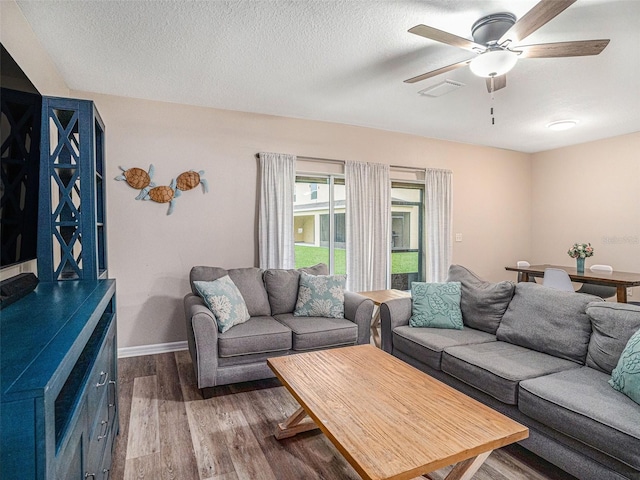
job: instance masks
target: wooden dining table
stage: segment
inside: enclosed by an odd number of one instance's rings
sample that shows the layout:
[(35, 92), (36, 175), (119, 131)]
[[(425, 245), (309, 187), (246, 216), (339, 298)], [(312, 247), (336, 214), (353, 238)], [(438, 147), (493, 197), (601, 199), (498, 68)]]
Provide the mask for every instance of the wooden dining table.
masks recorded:
[(595, 271), (591, 271), (587, 267), (583, 273), (578, 273), (576, 267), (561, 266), (548, 264), (542, 264), (538, 265), (531, 265), (527, 267), (510, 266), (504, 267), (507, 271), (522, 272), (522, 281), (529, 281), (529, 277), (543, 277), (545, 269), (550, 268), (562, 269), (567, 272), (572, 282), (610, 286), (615, 286), (617, 290), (617, 301), (623, 303), (627, 303), (627, 288), (631, 287), (640, 286), (640, 273), (616, 271), (611, 272)]

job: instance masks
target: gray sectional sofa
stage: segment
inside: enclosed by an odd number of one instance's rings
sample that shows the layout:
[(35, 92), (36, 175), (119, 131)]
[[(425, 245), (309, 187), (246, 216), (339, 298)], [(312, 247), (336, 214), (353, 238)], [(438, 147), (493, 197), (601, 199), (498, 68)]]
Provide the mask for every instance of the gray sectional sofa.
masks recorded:
[(412, 308), (411, 298), (391, 300), (381, 306), (382, 349), (525, 425), (531, 430), (529, 438), (520, 442), (524, 447), (580, 479), (640, 479), (640, 405), (610, 386), (608, 381), (628, 340), (640, 327), (640, 308), (632, 305), (606, 302), (597, 297), (551, 289), (535, 283), (485, 282), (463, 267), (452, 265), (447, 280), (461, 282), (461, 307), (464, 326), (462, 330), (409, 327)]
[[(372, 301), (356, 293), (344, 291), (344, 318), (296, 317), (293, 313), (297, 300), (300, 272), (304, 271), (312, 275), (328, 275), (326, 264), (321, 264), (298, 270), (285, 270), (273, 269), (264, 271), (258, 268), (241, 268), (227, 270), (219, 267), (199, 266), (191, 268), (190, 277), (192, 292), (183, 297), (189, 348), (196, 374), (198, 385), (201, 389), (215, 386), (274, 377), (273, 373), (266, 363), (267, 358), (305, 351), (369, 343), (371, 319), (374, 306)], [(193, 281), (213, 281), (228, 274), (242, 295), (250, 316), (248, 321), (234, 326), (222, 334), (218, 330), (215, 316), (206, 306), (194, 286)]]

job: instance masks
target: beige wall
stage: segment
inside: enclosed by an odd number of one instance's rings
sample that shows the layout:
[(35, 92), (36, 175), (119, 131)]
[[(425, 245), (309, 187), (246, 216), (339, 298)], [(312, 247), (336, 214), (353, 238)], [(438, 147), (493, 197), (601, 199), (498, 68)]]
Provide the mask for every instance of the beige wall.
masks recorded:
[[(286, 152), (304, 156), (387, 163), (395, 165), (452, 169), (454, 176), (454, 232), (463, 234), (463, 242), (454, 244), (454, 262), (468, 266), (489, 280), (514, 279), (515, 275), (504, 271), (504, 266), (522, 258), (537, 262), (571, 264), (565, 252), (574, 241), (589, 241), (596, 246), (596, 256), (587, 263), (609, 263), (619, 270), (640, 271), (640, 159), (640, 133), (531, 155), (350, 126), (204, 108), (69, 91), (13, 1), (2, 1), (0, 39), (42, 94), (94, 99), (107, 125), (107, 209), (110, 276), (118, 280), (119, 347), (157, 344), (185, 340), (182, 297), (188, 290), (188, 270), (195, 264), (235, 267), (256, 265), (256, 221), (257, 163), (253, 155), (260, 151)], [(118, 166), (147, 168), (151, 162), (156, 166), (155, 182), (165, 184), (187, 169), (204, 170), (211, 189), (206, 195), (200, 190), (186, 192), (176, 202), (174, 215), (166, 216), (166, 205), (133, 200), (138, 192), (112, 178), (120, 173)]]
[[(531, 215), (531, 156), (509, 151), (465, 145), (364, 128), (147, 101), (79, 92), (70, 92), (14, 2), (2, 0), (0, 4), (2, 21), (0, 32), (2, 42), (42, 94), (94, 99), (106, 123), (107, 155), (106, 172), (109, 263), (110, 276), (117, 279), (119, 346), (124, 347), (180, 341), (186, 339), (181, 297), (188, 291), (188, 270), (194, 265), (248, 266), (256, 264), (256, 217), (257, 163), (253, 155), (260, 151), (287, 152), (305, 156), (387, 163), (398, 165), (452, 169), (454, 176), (454, 231), (463, 233), (463, 242), (454, 244), (454, 261), (468, 266), (484, 277), (494, 280), (513, 278), (502, 267), (530, 255)], [(166, 205), (133, 200), (137, 192), (124, 183), (111, 180), (120, 173), (118, 166), (147, 168), (151, 162), (156, 166), (156, 183), (166, 184), (184, 170), (203, 169), (211, 190), (205, 196), (200, 189), (186, 192), (177, 200), (174, 215), (166, 216)]]
[[(530, 192), (530, 156), (515, 152), (464, 145), (389, 132), (342, 125), (139, 100), (71, 91), (72, 96), (94, 100), (106, 124), (107, 154), (106, 174), (109, 263), (110, 275), (118, 281), (119, 346), (123, 347), (179, 341), (186, 339), (181, 297), (188, 291), (188, 271), (194, 265), (217, 265), (230, 268), (256, 265), (256, 197), (258, 177), (255, 153), (262, 151), (284, 152), (307, 156), (377, 162), (422, 167), (448, 168), (454, 172), (454, 231), (463, 233), (463, 243), (454, 243), (454, 261), (467, 265), (483, 276), (496, 280), (515, 277), (504, 271), (504, 267), (529, 254), (531, 199), (524, 192)], [(134, 200), (137, 193), (125, 183), (112, 180), (119, 172), (118, 166), (147, 168), (154, 163), (157, 184), (165, 184), (186, 169), (205, 170), (210, 192), (206, 195), (200, 190), (186, 192), (177, 199), (174, 214), (166, 216), (167, 206)]]
[[(640, 155), (640, 133), (627, 135), (539, 153), (532, 155), (532, 241), (531, 258), (533, 262), (572, 265), (574, 261), (565, 253), (574, 242), (591, 242), (595, 249), (595, 255), (586, 261), (587, 267), (594, 264), (608, 264), (621, 271), (640, 272)], [(640, 288), (634, 288), (632, 301), (640, 301)]]

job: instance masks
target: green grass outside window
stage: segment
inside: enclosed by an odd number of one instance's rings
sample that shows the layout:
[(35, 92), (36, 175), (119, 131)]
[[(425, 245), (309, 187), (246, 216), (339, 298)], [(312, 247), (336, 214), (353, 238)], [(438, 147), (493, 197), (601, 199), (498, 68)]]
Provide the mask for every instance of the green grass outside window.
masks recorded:
[[(318, 247), (303, 245), (295, 245), (295, 267), (298, 268), (310, 266), (321, 263), (329, 264), (329, 251), (328, 247)], [(407, 273), (418, 272), (418, 252), (392, 252), (391, 256), (392, 268), (392, 274)], [(346, 251), (343, 249), (335, 249), (335, 267), (334, 269), (336, 274), (342, 274), (346, 273)]]

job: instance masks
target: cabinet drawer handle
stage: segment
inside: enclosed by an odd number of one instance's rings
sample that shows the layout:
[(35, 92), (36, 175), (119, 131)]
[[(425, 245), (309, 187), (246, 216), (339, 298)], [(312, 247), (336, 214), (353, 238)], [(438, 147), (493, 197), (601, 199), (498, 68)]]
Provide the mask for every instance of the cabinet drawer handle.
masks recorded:
[(102, 474), (103, 472), (103, 480), (108, 480), (110, 477), (110, 469), (103, 469)]
[(109, 376), (108, 372), (101, 371), (99, 379), (101, 379), (104, 377), (104, 381), (100, 382), (100, 380), (98, 382), (96, 385), (97, 389), (98, 388), (105, 385), (107, 383), (108, 377)]
[(91, 473), (85, 473), (84, 479), (85, 477), (85, 479), (92, 478), (90, 479), (95, 480), (95, 474)]
[(108, 382), (109, 386), (113, 386), (114, 394), (114, 398), (113, 402), (108, 404), (109, 409), (110, 408), (115, 406), (116, 399), (116, 395), (115, 393), (117, 390), (116, 385), (116, 381), (112, 380)]
[(99, 441), (104, 438), (106, 438), (106, 434), (108, 430), (108, 420), (102, 420), (101, 423), (101, 435), (98, 435), (97, 440), (98, 441)]

